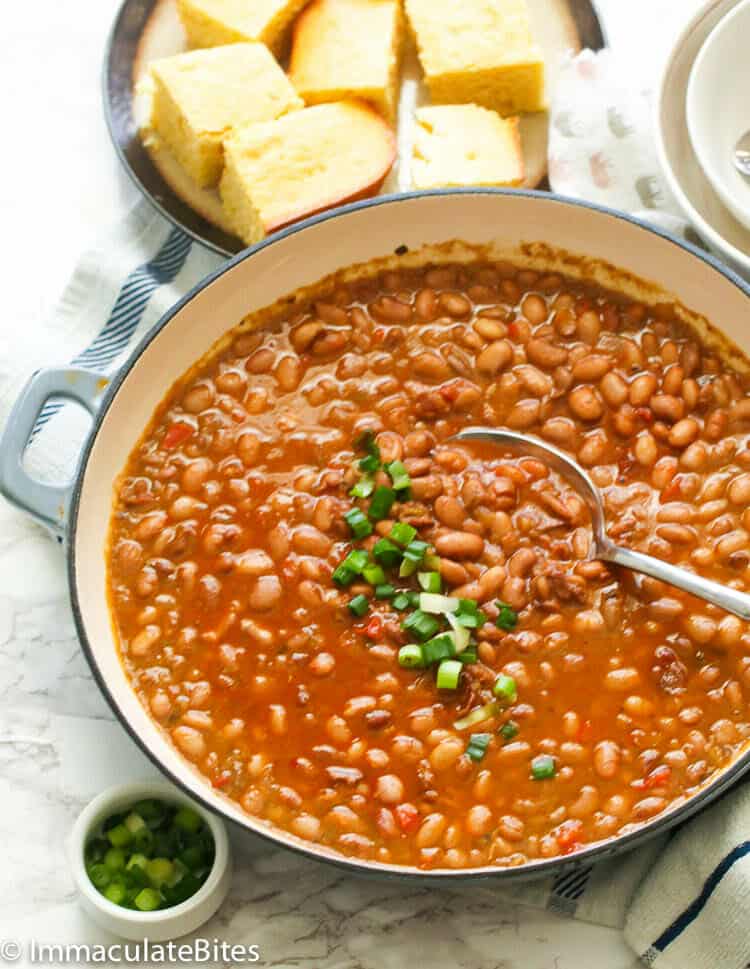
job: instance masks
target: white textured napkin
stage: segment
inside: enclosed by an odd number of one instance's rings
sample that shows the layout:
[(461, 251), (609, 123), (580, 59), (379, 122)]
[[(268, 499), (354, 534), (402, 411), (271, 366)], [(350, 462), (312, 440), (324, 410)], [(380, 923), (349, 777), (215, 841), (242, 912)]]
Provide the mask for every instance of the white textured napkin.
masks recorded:
[[(545, 908), (602, 925), (625, 927), (626, 938), (645, 962), (660, 969), (743, 969), (750, 958), (745, 929), (750, 913), (750, 842), (743, 841), (744, 831), (750, 832), (750, 791), (738, 790), (672, 837), (662, 836), (630, 854), (545, 881), (524, 884), (495, 894), (512, 902)], [(164, 311), (222, 260), (168, 225), (146, 202), (141, 203), (82, 259), (55, 312), (21, 350), (0, 360), (0, 424), (29, 374), (38, 367), (68, 363), (112, 373)], [(550, 180), (556, 191), (636, 212), (679, 232), (687, 231), (660, 182), (650, 140), (648, 92), (633, 88), (631, 62), (606, 51), (597, 55), (586, 52), (564, 66), (551, 116)], [(78, 408), (51, 406), (44, 412), (40, 429), (29, 450), (29, 468), (40, 476), (56, 479), (70, 470), (89, 424)]]

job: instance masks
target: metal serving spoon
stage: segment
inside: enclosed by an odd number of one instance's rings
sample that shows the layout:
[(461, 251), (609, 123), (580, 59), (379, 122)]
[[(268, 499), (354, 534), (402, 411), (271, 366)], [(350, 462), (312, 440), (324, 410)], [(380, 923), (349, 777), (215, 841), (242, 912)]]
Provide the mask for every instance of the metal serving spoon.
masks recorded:
[(604, 508), (600, 492), (586, 472), (563, 451), (538, 439), (510, 431), (483, 427), (471, 427), (460, 432), (452, 439), (465, 441), (474, 440), (490, 441), (510, 451), (538, 458), (567, 480), (582, 498), (590, 511), (594, 543), (594, 553), (592, 557), (643, 573), (712, 603), (746, 620), (750, 619), (750, 595), (699, 576), (687, 570), (640, 552), (616, 545), (607, 535)]
[(750, 177), (750, 130), (742, 135), (735, 144), (733, 155), (733, 162), (736, 169), (744, 176)]

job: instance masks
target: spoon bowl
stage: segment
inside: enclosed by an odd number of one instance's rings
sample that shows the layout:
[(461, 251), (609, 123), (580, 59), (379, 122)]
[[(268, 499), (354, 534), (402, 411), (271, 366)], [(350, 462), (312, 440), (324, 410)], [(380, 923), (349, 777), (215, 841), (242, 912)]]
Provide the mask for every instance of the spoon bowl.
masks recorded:
[(702, 577), (687, 569), (637, 551), (616, 544), (608, 537), (605, 511), (601, 493), (585, 470), (565, 452), (539, 439), (508, 430), (485, 427), (470, 427), (457, 434), (451, 439), (461, 441), (489, 441), (510, 452), (538, 458), (567, 481), (582, 498), (590, 512), (593, 537), (592, 557), (648, 575), (711, 603), (745, 620), (750, 619), (750, 595)]

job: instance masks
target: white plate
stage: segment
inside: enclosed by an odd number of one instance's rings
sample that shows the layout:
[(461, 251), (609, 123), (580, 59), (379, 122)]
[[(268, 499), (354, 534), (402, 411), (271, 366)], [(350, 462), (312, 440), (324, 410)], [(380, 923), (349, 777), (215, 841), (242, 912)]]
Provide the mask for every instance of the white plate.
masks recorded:
[(741, 224), (723, 204), (704, 174), (693, 150), (687, 130), (686, 93), (690, 72), (704, 41), (719, 21), (737, 6), (740, 0), (710, 0), (695, 15), (679, 36), (667, 60), (657, 91), (655, 106), (655, 134), (660, 165), (668, 186), (686, 217), (709, 246), (731, 266), (746, 277), (750, 277), (750, 230)]

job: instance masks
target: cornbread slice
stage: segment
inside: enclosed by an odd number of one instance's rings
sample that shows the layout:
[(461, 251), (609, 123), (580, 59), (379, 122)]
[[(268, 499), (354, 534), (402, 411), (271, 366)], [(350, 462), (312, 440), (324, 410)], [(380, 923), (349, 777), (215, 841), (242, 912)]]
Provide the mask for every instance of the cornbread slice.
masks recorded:
[(503, 118), (495, 112), (473, 104), (425, 107), (417, 110), (412, 159), (412, 182), (416, 189), (463, 186), (516, 186), (524, 180), (524, 167), (517, 118)]
[(196, 48), (205, 48), (246, 41), (260, 41), (267, 44), (277, 54), (282, 47), (286, 30), (296, 15), (305, 5), (308, 0), (177, 0), (178, 12), (186, 32), (189, 46)]
[(394, 120), (397, 112), (399, 71), (404, 30), (403, 17), (398, 0), (314, 0), (299, 17), (295, 24), (289, 73), (293, 84), (307, 104), (341, 100), (351, 96), (361, 98), (373, 103), (387, 119)]
[(392, 165), (396, 154), (395, 134), (377, 112), (364, 102), (350, 100), (309, 107), (271, 122), (237, 128), (225, 140), (225, 167), (220, 183), (220, 192), (226, 215), (235, 232), (247, 243), (252, 243), (284, 225), (332, 206), (376, 192)]
[(420, 60), (433, 104), (476, 103), (505, 115), (544, 110), (544, 67), (542, 51), (533, 39), (525, 0), (406, 0), (406, 10), (416, 38)]
[(155, 61), (151, 66), (154, 88), (151, 124), (180, 164), (200, 187), (208, 187), (218, 182), (223, 162), (222, 139), (231, 128), (239, 124), (271, 120), (287, 112), (302, 108), (303, 103), (266, 46), (260, 43), (245, 43), (183, 53)]

